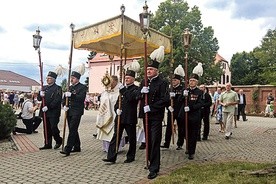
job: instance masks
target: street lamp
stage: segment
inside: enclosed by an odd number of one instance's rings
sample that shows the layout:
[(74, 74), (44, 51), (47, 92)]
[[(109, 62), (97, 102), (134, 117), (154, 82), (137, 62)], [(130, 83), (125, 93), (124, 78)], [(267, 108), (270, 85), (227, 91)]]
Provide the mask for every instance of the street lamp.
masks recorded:
[(35, 49), (36, 50), (40, 48), (40, 45), (42, 37), (40, 34), (39, 26), (37, 30), (36, 29), (36, 34), (33, 35), (33, 46)]
[[(186, 28), (183, 33), (182, 35), (183, 37), (183, 44), (185, 51), (185, 89), (189, 88), (188, 87), (188, 48), (190, 47), (192, 36), (192, 34), (190, 33), (188, 28)], [(188, 150), (188, 112), (185, 112), (185, 129), (186, 145), (186, 150)], [(185, 107), (188, 106), (188, 97), (185, 97)]]
[(143, 12), (139, 14), (140, 20), (140, 26), (141, 30), (144, 34), (144, 35), (148, 33), (150, 21), (150, 13), (148, 11), (147, 1), (145, 1), (145, 5), (143, 7)]
[[(145, 1), (145, 5), (143, 7), (143, 12), (139, 14), (140, 20), (140, 26), (142, 33), (143, 31), (144, 47), (144, 83), (145, 87), (148, 87), (147, 70), (147, 64), (148, 66), (147, 59), (147, 37), (149, 29), (150, 16), (150, 12), (149, 14), (148, 11), (147, 1)], [(148, 137), (149, 133), (148, 126), (148, 113), (145, 113), (145, 126), (146, 150), (146, 165), (147, 169), (149, 165), (149, 146)], [(144, 95), (145, 99), (145, 106), (148, 105), (148, 95), (147, 93)]]
[[(34, 50), (38, 50), (39, 61), (40, 75), (41, 87), (41, 91), (43, 91), (43, 74), (41, 58), (40, 45), (42, 37), (40, 34), (39, 26), (37, 30), (36, 29), (36, 34), (33, 35), (33, 47), (36, 49)], [(42, 119), (43, 117), (44, 132), (45, 144), (48, 145), (47, 131), (46, 114), (47, 113), (43, 112), (43, 116)], [(42, 98), (42, 107), (46, 106), (45, 105), (45, 100), (44, 96), (40, 98)]]

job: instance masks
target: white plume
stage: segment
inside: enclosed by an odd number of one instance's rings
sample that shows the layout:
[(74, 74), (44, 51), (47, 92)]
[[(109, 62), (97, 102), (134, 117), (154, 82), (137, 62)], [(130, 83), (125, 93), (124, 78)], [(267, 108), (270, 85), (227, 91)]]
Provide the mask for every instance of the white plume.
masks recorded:
[(183, 77), (185, 76), (185, 73), (183, 68), (182, 65), (178, 65), (178, 67), (174, 70), (174, 74), (179, 75)]
[(73, 71), (75, 71), (81, 74), (82, 76), (85, 72), (85, 65), (83, 62), (82, 64), (76, 67), (75, 67)]
[(55, 69), (55, 74), (56, 72), (57, 76), (64, 76), (67, 71), (67, 69), (63, 67), (61, 66), (63, 65), (58, 65)]
[(154, 50), (150, 55), (150, 58), (153, 60), (155, 60), (160, 63), (161, 62), (163, 62), (164, 58), (164, 46), (160, 46), (159, 48)]
[(135, 72), (139, 72), (140, 68), (140, 64), (139, 64), (138, 60), (133, 60), (130, 64), (130, 65), (128, 69), (134, 71)]
[(196, 74), (201, 77), (203, 74), (203, 69), (202, 64), (200, 61), (197, 66), (195, 66), (192, 72), (192, 73)]

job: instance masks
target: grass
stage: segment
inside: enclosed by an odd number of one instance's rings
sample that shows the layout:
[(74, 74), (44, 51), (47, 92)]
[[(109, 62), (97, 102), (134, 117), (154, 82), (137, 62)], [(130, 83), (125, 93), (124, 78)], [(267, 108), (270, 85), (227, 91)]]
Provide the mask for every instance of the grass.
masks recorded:
[(155, 184), (185, 184), (183, 183), (192, 184), (276, 184), (276, 168), (274, 168), (274, 173), (271, 173), (271, 175), (264, 175), (260, 176), (249, 174), (251, 172), (266, 169), (276, 165), (270, 164), (242, 162), (227, 162), (225, 163), (220, 163), (188, 164), (183, 167), (172, 172), (170, 175), (158, 177), (154, 183)]

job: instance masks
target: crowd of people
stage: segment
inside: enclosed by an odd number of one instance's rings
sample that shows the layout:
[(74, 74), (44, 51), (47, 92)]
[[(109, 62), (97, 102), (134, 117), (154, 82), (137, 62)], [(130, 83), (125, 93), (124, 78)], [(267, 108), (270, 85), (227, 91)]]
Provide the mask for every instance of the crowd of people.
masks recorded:
[[(26, 128), (15, 127), (12, 134), (23, 133), (37, 133), (37, 127), (43, 122), (44, 145), (39, 150), (58, 149), (65, 143), (58, 127), (60, 120), (61, 110), (65, 110), (65, 116), (69, 129), (66, 146), (59, 152), (67, 157), (73, 152), (81, 152), (81, 142), (78, 130), (84, 110), (94, 109), (98, 111), (96, 122), (97, 132), (94, 132), (94, 136), (103, 142), (103, 149), (107, 154), (103, 161), (109, 164), (116, 164), (118, 153), (126, 143), (129, 143), (128, 149), (124, 163), (130, 163), (135, 161), (137, 142), (142, 145), (138, 148), (146, 150), (147, 169), (149, 170), (148, 179), (154, 179), (160, 171), (161, 149), (169, 149), (172, 138), (177, 134), (177, 150), (181, 151), (185, 142), (185, 153), (190, 161), (195, 157), (197, 141), (205, 141), (209, 139), (210, 125), (210, 118), (214, 117), (220, 126), (219, 132), (223, 133), (227, 141), (233, 136), (233, 129), (242, 116), (242, 121), (246, 121), (246, 96), (241, 88), (237, 93), (230, 83), (217, 88), (214, 94), (203, 84), (199, 85), (199, 74), (193, 73), (188, 77), (187, 86), (183, 83), (184, 75), (182, 65), (178, 66), (171, 78), (171, 84), (159, 75), (159, 65), (164, 58), (164, 50), (160, 47), (155, 54), (151, 54), (147, 69), (146, 77), (141, 82), (139, 87), (135, 82), (137, 70), (130, 66), (124, 73), (124, 81), (119, 81), (117, 76), (110, 76), (110, 82), (105, 91), (100, 94), (89, 95), (86, 86), (80, 83), (81, 74), (77, 71), (72, 71), (70, 81), (71, 85), (67, 91), (63, 93), (60, 86), (56, 84), (57, 73), (50, 71), (46, 77), (47, 84), (38, 92), (29, 93), (7, 92), (3, 93), (1, 103), (9, 103), (16, 109), (21, 108), (20, 116)], [(269, 94), (267, 101), (266, 113), (271, 112), (271, 105), (275, 98)], [(166, 125), (164, 143), (162, 143), (162, 128), (164, 120)], [(56, 144), (53, 146), (53, 139)]]

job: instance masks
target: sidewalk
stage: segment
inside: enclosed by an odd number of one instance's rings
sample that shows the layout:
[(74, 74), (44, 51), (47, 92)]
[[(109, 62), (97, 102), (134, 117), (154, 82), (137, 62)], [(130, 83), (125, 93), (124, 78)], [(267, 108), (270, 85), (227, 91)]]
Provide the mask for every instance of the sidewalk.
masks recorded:
[[(94, 138), (92, 134), (96, 132), (95, 127), (96, 111), (85, 111), (79, 130), (82, 144), (82, 152), (78, 153), (73, 153), (68, 157), (64, 157), (59, 153), (60, 149), (56, 150), (48, 150), (38, 151), (37, 148), (43, 146), (42, 124), (38, 129), (39, 133), (28, 135), (16, 135), (17, 142), (21, 141), (21, 145), (17, 143), (20, 148), (19, 151), (0, 156), (1, 161), (0, 168), (0, 183), (6, 183), (10, 184), (15, 183), (76, 183), (80, 184), (85, 183), (102, 183), (106, 184), (113, 183), (146, 183), (150, 181), (147, 179), (148, 171), (144, 169), (145, 163), (145, 154), (144, 150), (137, 150), (136, 159), (134, 162), (126, 164), (124, 163), (127, 146), (124, 149), (118, 156), (116, 164), (108, 165), (101, 159), (106, 157), (106, 153), (102, 151), (102, 142)], [(185, 149), (178, 151), (176, 149), (176, 145), (171, 145), (170, 149), (161, 151), (161, 162), (160, 175), (169, 173), (173, 169), (180, 167), (186, 163), (195, 162), (219, 162), (233, 160), (259, 162), (269, 162), (271, 163), (276, 161), (276, 118), (253, 117), (249, 116), (247, 122), (237, 121), (238, 128), (233, 129), (233, 136), (229, 140), (225, 140), (224, 135), (218, 132), (219, 126), (215, 124), (212, 120), (209, 140), (198, 142), (196, 154), (194, 160), (190, 161), (184, 153)], [(63, 130), (63, 115), (60, 120), (60, 130)]]

